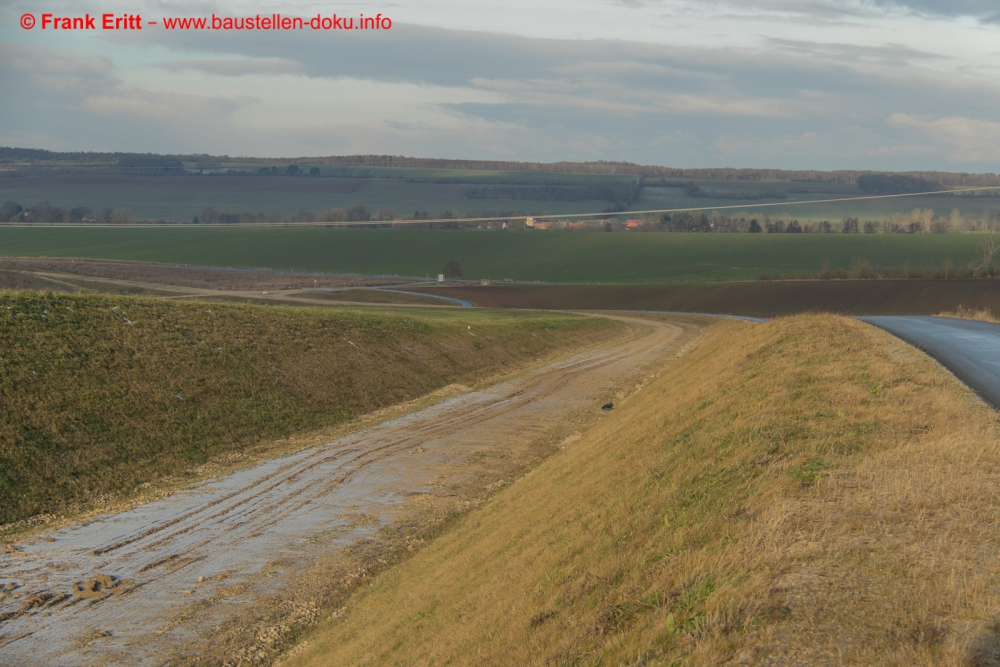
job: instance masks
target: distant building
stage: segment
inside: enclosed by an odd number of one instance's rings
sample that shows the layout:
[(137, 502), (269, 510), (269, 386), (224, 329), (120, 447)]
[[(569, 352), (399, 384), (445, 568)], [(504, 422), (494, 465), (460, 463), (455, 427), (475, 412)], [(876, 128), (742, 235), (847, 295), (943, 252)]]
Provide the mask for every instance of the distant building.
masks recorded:
[(525, 224), (526, 228), (535, 228), (536, 224), (535, 218), (531, 217), (527, 217), (525, 220)]
[(437, 282), (439, 283), (443, 283), (445, 279), (445, 278), (444, 274), (438, 274), (437, 278)]
[(625, 227), (626, 230), (637, 230), (642, 228), (642, 221), (635, 219), (626, 220)]

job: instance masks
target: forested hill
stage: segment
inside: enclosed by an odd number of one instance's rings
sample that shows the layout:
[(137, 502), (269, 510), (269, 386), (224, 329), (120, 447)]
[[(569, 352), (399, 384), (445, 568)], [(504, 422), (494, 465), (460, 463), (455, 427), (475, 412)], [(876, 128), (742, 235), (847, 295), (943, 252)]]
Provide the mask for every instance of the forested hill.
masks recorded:
[(104, 170), (111, 169), (145, 173), (179, 171), (185, 166), (200, 168), (286, 166), (293, 165), (415, 169), (441, 169), (622, 175), (676, 179), (749, 181), (789, 181), (854, 183), (866, 175), (902, 176), (912, 180), (936, 183), (946, 186), (975, 186), (1000, 185), (1000, 175), (923, 171), (904, 172), (878, 172), (867, 170), (839, 170), (835, 171), (734, 168), (727, 167), (690, 169), (612, 161), (572, 162), (565, 161), (548, 163), (492, 160), (467, 160), (380, 155), (364, 155), (274, 158), (215, 156), (204, 154), (170, 155), (99, 152), (56, 152), (38, 149), (0, 147), (0, 165), (15, 169), (10, 176), (29, 168), (33, 171), (51, 169), (77, 170), (82, 169)]

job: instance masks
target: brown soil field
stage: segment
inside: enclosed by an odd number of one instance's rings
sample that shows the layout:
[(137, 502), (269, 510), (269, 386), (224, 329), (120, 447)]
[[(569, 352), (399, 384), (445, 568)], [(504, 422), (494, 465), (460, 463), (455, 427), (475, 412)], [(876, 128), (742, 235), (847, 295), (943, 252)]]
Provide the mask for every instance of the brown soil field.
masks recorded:
[(133, 176), (121, 175), (75, 175), (63, 177), (32, 177), (7, 180), (13, 186), (26, 189), (48, 189), (61, 180), (75, 188), (108, 188), (116, 190), (143, 189), (177, 189), (218, 192), (259, 192), (330, 193), (356, 193), (369, 183), (369, 179), (335, 178), (286, 178), (263, 176), (246, 176), (232, 177), (228, 176), (210, 177), (194, 175)]
[(848, 315), (933, 315), (961, 307), (1000, 311), (1000, 281), (978, 280), (817, 280), (810, 281), (744, 282), (678, 285), (522, 286), (458, 286), (413, 288), (417, 292), (434, 293), (468, 300), (479, 306), (493, 308), (643, 310), (713, 313), (760, 317), (771, 317), (808, 312), (825, 312)]
[(447, 307), (451, 305), (441, 300), (414, 294), (414, 295), (401, 294), (397, 292), (387, 292), (370, 289), (343, 289), (345, 290), (329, 291), (312, 290), (295, 293), (311, 300), (358, 303), (385, 304), (418, 304), (441, 307)]

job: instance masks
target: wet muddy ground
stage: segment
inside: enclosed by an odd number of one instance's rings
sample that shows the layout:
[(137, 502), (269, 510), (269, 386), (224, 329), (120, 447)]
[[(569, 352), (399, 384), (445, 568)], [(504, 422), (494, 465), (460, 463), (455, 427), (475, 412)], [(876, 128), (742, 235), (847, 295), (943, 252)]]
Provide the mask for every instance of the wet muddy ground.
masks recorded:
[[(37, 536), (0, 554), (0, 664), (100, 664), (157, 665), (175, 662), (196, 662), (218, 631), (246, 611), (299, 584), (301, 574), (334, 554), (377, 539), (379, 532), (430, 499), (447, 499), (491, 478), (490, 472), (510, 468), (511, 458), (529, 462), (533, 446), (557, 438), (571, 444), (574, 433), (600, 417), (600, 405), (621, 398), (698, 334), (693, 326), (631, 319), (635, 329), (629, 338), (581, 353), (488, 388), (458, 396), (323, 445), (215, 479), (137, 508)], [(294, 622), (307, 624), (322, 612), (300, 596)], [(241, 653), (247, 663), (259, 658), (252, 646)]]

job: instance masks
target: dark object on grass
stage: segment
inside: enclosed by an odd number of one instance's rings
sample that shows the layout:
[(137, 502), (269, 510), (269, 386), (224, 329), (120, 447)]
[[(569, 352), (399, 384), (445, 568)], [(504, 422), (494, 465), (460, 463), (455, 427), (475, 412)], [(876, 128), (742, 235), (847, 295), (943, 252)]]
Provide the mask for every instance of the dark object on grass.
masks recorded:
[(601, 410), (605, 411), (609, 411), (613, 409), (615, 407), (614, 406), (613, 402), (608, 402), (601, 406)]

